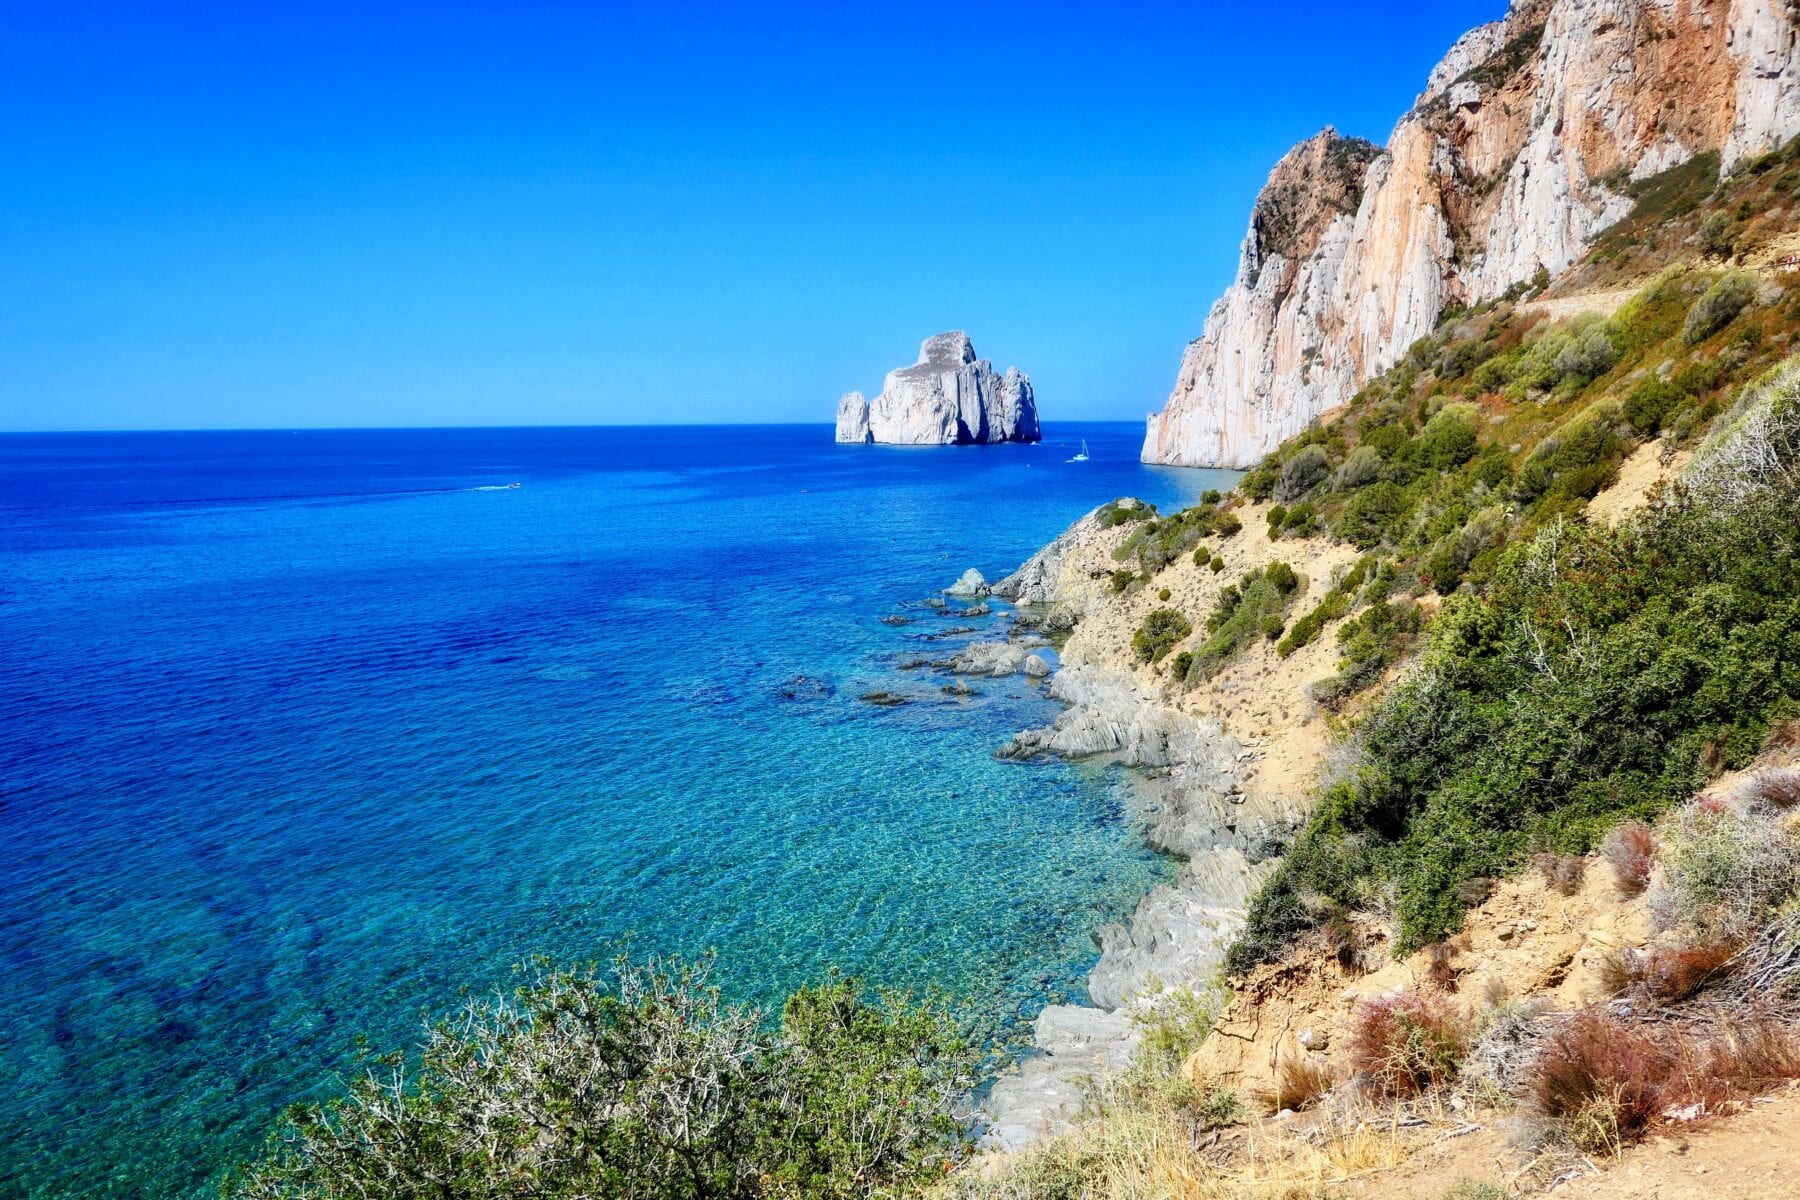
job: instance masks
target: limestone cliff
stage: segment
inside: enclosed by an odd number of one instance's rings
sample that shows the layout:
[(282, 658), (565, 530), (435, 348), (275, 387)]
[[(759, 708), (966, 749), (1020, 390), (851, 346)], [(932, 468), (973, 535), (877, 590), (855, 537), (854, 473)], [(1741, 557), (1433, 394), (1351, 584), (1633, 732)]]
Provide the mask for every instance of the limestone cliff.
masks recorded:
[(915, 364), (889, 372), (881, 393), (869, 402), (860, 391), (847, 393), (839, 402), (836, 438), (837, 442), (930, 445), (1038, 441), (1041, 437), (1031, 380), (1014, 366), (1000, 376), (987, 360), (978, 359), (966, 333), (949, 331), (926, 339)]
[(1504, 19), (1469, 32), (1452, 47), (1383, 149), (1326, 130), (1282, 158), (1254, 207), (1235, 282), (1211, 309), (1201, 337), (1188, 345), (1168, 405), (1149, 419), (1143, 461), (1196, 466), (1248, 466), (1395, 361), (1454, 304), (1480, 302), (1547, 271), (1552, 277), (1573, 263), (1595, 236), (1632, 209), (1623, 185), (1715, 150), (1725, 171), (1800, 134), (1800, 69), (1795, 12), (1784, 0), (1519, 0)]

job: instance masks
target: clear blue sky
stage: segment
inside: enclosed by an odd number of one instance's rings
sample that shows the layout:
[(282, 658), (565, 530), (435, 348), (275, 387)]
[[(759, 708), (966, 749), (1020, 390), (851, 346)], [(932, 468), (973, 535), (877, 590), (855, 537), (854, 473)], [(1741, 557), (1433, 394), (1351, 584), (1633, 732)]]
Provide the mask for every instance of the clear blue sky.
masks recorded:
[(1463, 30), (1503, 12), (1503, 1), (1187, 3), (1181, 4), (386, 4), (11, 4), (0, 41), (0, 429), (778, 421), (828, 421), (842, 390), (873, 390), (930, 332), (964, 327), (983, 355), (1033, 374), (1045, 418), (1136, 418), (1165, 399), (1182, 349), (1231, 275), (1251, 200), (1275, 158), (1326, 123), (1382, 142), (1441, 54)]

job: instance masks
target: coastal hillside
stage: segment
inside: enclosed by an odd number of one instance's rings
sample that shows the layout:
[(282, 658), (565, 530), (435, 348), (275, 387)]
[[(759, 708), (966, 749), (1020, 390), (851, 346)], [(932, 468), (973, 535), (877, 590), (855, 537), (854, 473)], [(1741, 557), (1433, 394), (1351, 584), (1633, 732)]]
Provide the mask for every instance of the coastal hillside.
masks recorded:
[[(1177, 883), (1146, 899), (1129, 925), (1101, 931), (1085, 1045), (1070, 1046), (1068, 1015), (1044, 1023), (1046, 1053), (994, 1087), (999, 1152), (952, 1190), (955, 1196), (1600, 1195), (1708, 1195), (1682, 1165), (1636, 1148), (1676, 1143), (1732, 1175), (1731, 1195), (1789, 1196), (1792, 1175), (1765, 1162), (1749, 1177), (1703, 1141), (1800, 1078), (1800, 988), (1792, 946), (1800, 889), (1800, 433), (1800, 273), (1793, 271), (1800, 141), (1723, 170), (1709, 153), (1626, 185), (1631, 207), (1563, 274), (1445, 314), (1391, 366), (1253, 463), (1234, 492), (1173, 513), (1123, 499), (1101, 506), (999, 587), (1038, 607), (1036, 625), (1065, 640), (1050, 690), (1073, 705), (1053, 730), (1025, 735), (1012, 749), (1113, 754), (1141, 765), (1150, 838), (1190, 861)], [(1075, 1108), (1054, 1106), (1058, 1059), (1106, 1067)]]
[(1470, 31), (1452, 47), (1382, 149), (1327, 129), (1283, 157), (1253, 207), (1236, 277), (1186, 351), (1168, 404), (1148, 421), (1143, 461), (1183, 465), (1247, 467), (1394, 363), (1450, 309), (1488, 301), (1537, 280), (1559, 277), (1634, 208), (1636, 185), (1684, 163), (1705, 160), (1728, 174), (1800, 133), (1800, 66), (1793, 9), (1779, 0), (1518, 0), (1503, 19)]

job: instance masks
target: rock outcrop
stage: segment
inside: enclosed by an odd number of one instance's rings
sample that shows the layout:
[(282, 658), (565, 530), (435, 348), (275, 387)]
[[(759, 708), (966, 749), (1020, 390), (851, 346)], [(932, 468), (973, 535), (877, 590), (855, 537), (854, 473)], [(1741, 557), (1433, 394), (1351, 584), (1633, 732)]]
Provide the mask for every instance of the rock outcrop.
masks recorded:
[(936, 445), (1039, 441), (1041, 434), (1030, 378), (1014, 367), (998, 375), (989, 361), (977, 358), (969, 337), (960, 331), (935, 335), (923, 342), (917, 363), (888, 373), (881, 393), (870, 401), (854, 390), (839, 401), (836, 440), (841, 443), (875, 443), (905, 445)]
[(1716, 150), (1725, 171), (1800, 134), (1800, 69), (1795, 10), (1783, 0), (1518, 0), (1504, 20), (1480, 27), (1456, 42), (1382, 149), (1327, 129), (1282, 158), (1254, 207), (1235, 282), (1212, 308), (1201, 337), (1189, 344), (1167, 407), (1150, 417), (1142, 457), (1146, 463), (1246, 467), (1393, 363), (1454, 304), (1478, 302), (1570, 265), (1599, 233), (1632, 210), (1623, 186)]

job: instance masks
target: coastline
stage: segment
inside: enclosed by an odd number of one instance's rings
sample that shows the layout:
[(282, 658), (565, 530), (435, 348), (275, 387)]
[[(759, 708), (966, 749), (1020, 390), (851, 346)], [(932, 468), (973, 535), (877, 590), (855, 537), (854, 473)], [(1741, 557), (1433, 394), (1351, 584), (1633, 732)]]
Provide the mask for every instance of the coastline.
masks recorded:
[(1032, 1020), (1033, 1048), (990, 1083), (977, 1106), (983, 1147), (1014, 1151), (1070, 1126), (1092, 1080), (1126, 1068), (1138, 1043), (1138, 1014), (1155, 1008), (1173, 989), (1207, 985), (1244, 917), (1245, 906), (1302, 816), (1295, 799), (1252, 785), (1267, 740), (1233, 734), (1220, 721), (1184, 711), (1133, 671), (1131, 661), (1114, 652), (1068, 643), (1075, 630), (1119, 605), (1104, 584), (1105, 567), (1128, 532), (1102, 523), (1103, 505), (1089, 511), (1012, 573), (992, 584), (968, 572), (946, 594), (963, 597), (992, 595), (1015, 605), (1013, 625), (1004, 638), (972, 643), (954, 670), (996, 660), (1009, 663), (1050, 636), (1064, 639), (1055, 668), (1044, 682), (1046, 694), (1066, 706), (1051, 725), (1021, 731), (996, 752), (998, 757), (1029, 761), (1053, 757), (1127, 768), (1134, 783), (1133, 824), (1152, 850), (1182, 861), (1176, 878), (1144, 894), (1128, 918), (1102, 925), (1091, 934), (1100, 957), (1087, 976), (1087, 1004), (1046, 1004)]

